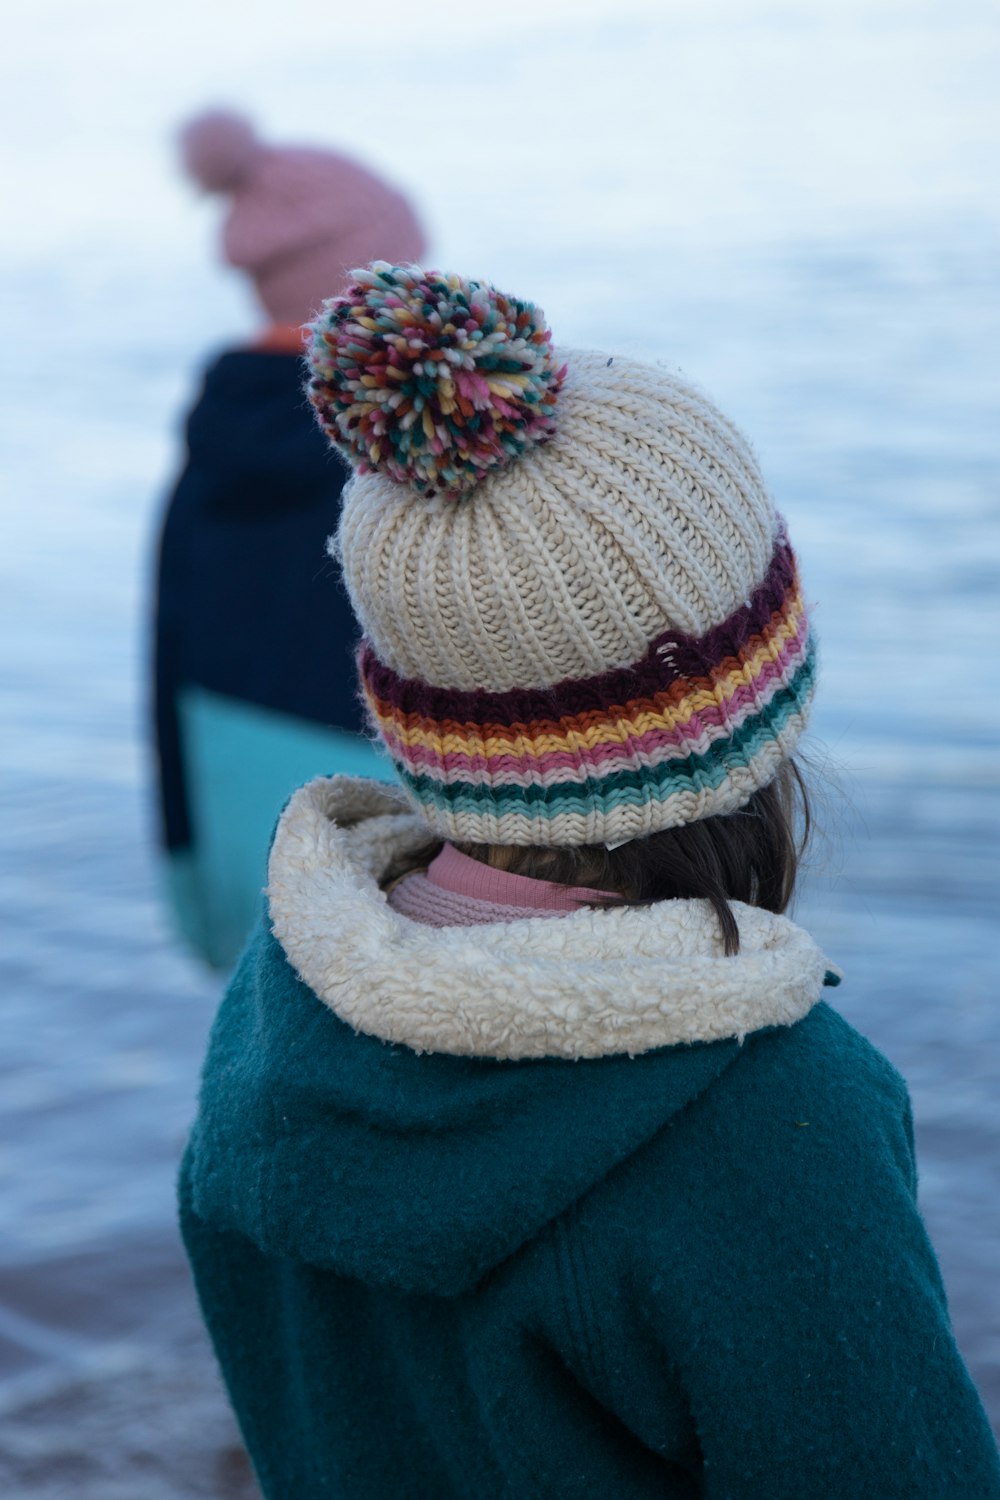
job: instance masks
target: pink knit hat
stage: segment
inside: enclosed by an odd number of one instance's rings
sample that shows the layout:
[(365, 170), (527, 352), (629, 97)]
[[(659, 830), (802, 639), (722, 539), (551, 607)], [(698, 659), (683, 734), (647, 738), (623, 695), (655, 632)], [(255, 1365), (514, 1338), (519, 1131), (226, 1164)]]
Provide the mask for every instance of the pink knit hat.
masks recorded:
[(212, 110), (192, 120), (179, 132), (182, 158), (189, 175), (207, 191), (228, 195), (232, 203), (223, 228), (222, 244), (226, 261), (251, 275), (260, 301), (274, 323), (299, 324), (315, 313), (326, 298), (340, 291), (352, 268), (379, 258), (399, 265), (421, 259), (426, 239), (413, 209), (403, 195), (356, 162), (333, 151), (302, 147), (270, 147), (259, 141), (249, 120), (230, 111)]

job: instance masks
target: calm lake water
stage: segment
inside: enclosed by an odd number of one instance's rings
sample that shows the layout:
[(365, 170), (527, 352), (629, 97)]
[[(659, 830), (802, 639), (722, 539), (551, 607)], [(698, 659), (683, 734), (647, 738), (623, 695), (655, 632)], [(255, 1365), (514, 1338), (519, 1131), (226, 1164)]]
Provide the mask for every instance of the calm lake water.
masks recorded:
[[(0, 1066), (0, 1488), (5, 1497), (180, 1500), (253, 1494), (199, 1324), (173, 1224), (173, 1183), (218, 987), (172, 944), (158, 901), (146, 730), (146, 591), (158, 508), (176, 455), (175, 427), (207, 351), (252, 326), (245, 301), (209, 261), (209, 210), (194, 208), (166, 169), (163, 132), (185, 109), (217, 96), (257, 103), (265, 120), (303, 137), (352, 139), (423, 190), (440, 258), (541, 300), (561, 341), (667, 358), (704, 384), (752, 435), (799, 550), (824, 652), (814, 755), (823, 826), (798, 913), (845, 975), (836, 1003), (908, 1077), (916, 1111), (923, 1211), (942, 1262), (960, 1345), (1000, 1426), (1000, 1060), (997, 941), (1000, 894), (1000, 699), (993, 680), (1000, 641), (1000, 212), (989, 192), (998, 132), (998, 22), (990, 5), (849, 4), (825, 22), (794, 3), (762, 8), (749, 23), (735, 3), (553, 7), (503, 50), (496, 24), (452, 7), (449, 87), (431, 110), (423, 84), (438, 48), (394, 0), (387, 73), (399, 119), (366, 111), (366, 79), (335, 73), (336, 31), (317, 49), (306, 4), (289, 3), (280, 38), (200, 24), (193, 0), (141, 33), (131, 9), (108, 0), (81, 10), (61, 0), (22, 20), (21, 64), (5, 61), (8, 107), (25, 127), (10, 158), (15, 186), (37, 190), (0, 256), (9, 306), (2, 406), (5, 545), (0, 556), (2, 756), (3, 1049)], [(316, 96), (336, 76), (337, 119)], [(351, 45), (365, 39), (357, 17), (344, 24)], [(30, 79), (46, 79), (44, 110)]]

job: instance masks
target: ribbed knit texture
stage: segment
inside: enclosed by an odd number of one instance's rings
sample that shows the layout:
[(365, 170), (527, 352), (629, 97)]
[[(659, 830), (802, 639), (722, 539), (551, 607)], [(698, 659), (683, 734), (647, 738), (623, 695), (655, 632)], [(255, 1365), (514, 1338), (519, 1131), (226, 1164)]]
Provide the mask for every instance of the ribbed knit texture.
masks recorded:
[(594, 678), (564, 681), (551, 689), (497, 693), (452, 691), (397, 677), (366, 644), (359, 654), (360, 673), (371, 716), (389, 750), (404, 786), (430, 822), (453, 838), (473, 842), (545, 846), (579, 845), (630, 839), (738, 808), (774, 775), (802, 732), (813, 693), (815, 662), (791, 548), (781, 538), (763, 583), (733, 616), (698, 639), (674, 633), (655, 639), (639, 663)]
[(327, 303), (310, 328), (308, 394), (323, 430), (356, 467), (332, 545), (365, 635), (358, 663), (374, 729), (384, 739), (410, 799), (436, 831), (449, 841), (551, 846), (613, 845), (742, 807), (792, 753), (806, 722), (813, 689), (814, 656), (793, 553), (747, 442), (705, 395), (672, 371), (618, 356), (555, 347), (540, 308), (479, 281), (376, 262)]
[(603, 905), (610, 897), (604, 892), (581, 887), (571, 887), (490, 867), (447, 844), (424, 871), (416, 871), (400, 880), (387, 895), (390, 907), (419, 924), (435, 927), (480, 925), (534, 917), (559, 918), (588, 905)]
[(670, 630), (697, 637), (728, 619), (765, 578), (779, 524), (749, 445), (706, 397), (666, 369), (594, 352), (558, 350), (554, 358), (568, 368), (557, 403), (554, 438), (482, 481), (465, 504), (441, 498), (415, 502), (413, 489), (379, 473), (357, 475), (347, 488), (338, 544), (352, 601), (373, 651), (393, 672), (443, 688), (496, 691), (540, 688), (625, 667), (641, 658), (653, 639)]

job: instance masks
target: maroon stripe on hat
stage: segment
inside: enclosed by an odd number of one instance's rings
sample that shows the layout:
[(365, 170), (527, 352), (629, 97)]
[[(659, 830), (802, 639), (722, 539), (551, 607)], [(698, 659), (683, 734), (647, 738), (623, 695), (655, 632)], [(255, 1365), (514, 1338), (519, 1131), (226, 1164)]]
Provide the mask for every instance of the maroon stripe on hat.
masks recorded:
[(524, 723), (582, 713), (665, 691), (677, 680), (706, 676), (729, 657), (736, 657), (751, 638), (760, 634), (783, 607), (796, 579), (796, 558), (785, 535), (779, 537), (765, 578), (746, 602), (723, 622), (699, 637), (669, 630), (654, 638), (640, 662), (588, 678), (567, 679), (546, 689), (514, 689), (503, 692), (448, 689), (401, 677), (380, 661), (368, 641), (362, 641), (358, 651), (358, 667), (369, 693), (401, 712), (469, 724)]

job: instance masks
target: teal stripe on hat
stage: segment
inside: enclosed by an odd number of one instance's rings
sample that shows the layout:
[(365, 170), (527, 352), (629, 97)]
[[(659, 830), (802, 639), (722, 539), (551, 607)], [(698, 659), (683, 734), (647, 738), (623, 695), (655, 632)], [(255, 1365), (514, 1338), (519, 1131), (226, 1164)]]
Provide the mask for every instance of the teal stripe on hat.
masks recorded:
[(774, 742), (792, 715), (803, 711), (812, 694), (815, 678), (815, 647), (811, 642), (807, 654), (788, 685), (779, 691), (761, 713), (746, 720), (729, 738), (717, 741), (704, 753), (662, 762), (658, 766), (616, 771), (606, 775), (597, 774), (582, 783), (562, 782), (546, 785), (475, 784), (465, 781), (442, 782), (425, 774), (415, 775), (394, 759), (399, 776), (417, 802), (454, 814), (549, 816), (593, 810), (598, 803), (602, 811), (666, 800), (677, 793), (718, 789), (736, 768), (749, 766), (767, 745)]

